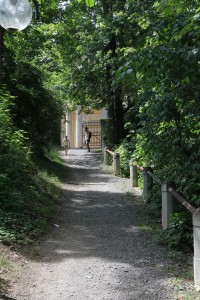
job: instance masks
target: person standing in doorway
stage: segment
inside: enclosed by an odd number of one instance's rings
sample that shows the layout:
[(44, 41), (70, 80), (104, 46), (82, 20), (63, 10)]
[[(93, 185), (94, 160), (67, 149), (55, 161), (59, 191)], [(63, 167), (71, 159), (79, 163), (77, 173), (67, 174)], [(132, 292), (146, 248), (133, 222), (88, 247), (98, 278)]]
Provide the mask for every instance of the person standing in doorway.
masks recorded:
[(70, 142), (68, 138), (68, 136), (64, 136), (66, 137), (63, 139), (63, 145), (65, 153), (66, 157), (67, 156), (68, 150), (70, 147)]
[(85, 127), (85, 142), (88, 152), (90, 152), (90, 145), (91, 133), (88, 128), (89, 127)]

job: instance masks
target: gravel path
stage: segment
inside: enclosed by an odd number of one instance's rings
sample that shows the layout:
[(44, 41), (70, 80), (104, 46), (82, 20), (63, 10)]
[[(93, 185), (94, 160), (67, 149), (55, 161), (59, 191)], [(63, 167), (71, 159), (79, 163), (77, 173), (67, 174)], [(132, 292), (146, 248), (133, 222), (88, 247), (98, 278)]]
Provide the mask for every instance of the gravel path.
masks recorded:
[(101, 168), (97, 163), (98, 155), (94, 152), (89, 153), (84, 150), (78, 150), (70, 149), (67, 157), (60, 153), (66, 165), (66, 180), (63, 184), (63, 191), (55, 221), (51, 232), (35, 245), (35, 250), (38, 255), (36, 259), (27, 259), (21, 269), (18, 280), (14, 284), (10, 296), (15, 300), (127, 300), (140, 300), (175, 299), (173, 295), (173, 286), (169, 283), (171, 276), (167, 271), (167, 266), (173, 263), (167, 257), (167, 250), (155, 244), (152, 234), (141, 226), (138, 214), (138, 201), (127, 201), (127, 192), (138, 194), (138, 189), (130, 188), (128, 180), (113, 176)]

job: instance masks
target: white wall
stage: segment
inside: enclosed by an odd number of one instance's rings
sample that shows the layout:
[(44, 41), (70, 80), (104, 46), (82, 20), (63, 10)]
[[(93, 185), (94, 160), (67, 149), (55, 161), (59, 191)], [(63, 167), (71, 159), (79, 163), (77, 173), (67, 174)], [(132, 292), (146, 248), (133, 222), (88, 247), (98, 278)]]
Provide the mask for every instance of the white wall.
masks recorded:
[(80, 148), (82, 145), (82, 121), (83, 117), (82, 116), (82, 111), (80, 114), (81, 108), (81, 106), (78, 106), (76, 112), (76, 142), (75, 147)]

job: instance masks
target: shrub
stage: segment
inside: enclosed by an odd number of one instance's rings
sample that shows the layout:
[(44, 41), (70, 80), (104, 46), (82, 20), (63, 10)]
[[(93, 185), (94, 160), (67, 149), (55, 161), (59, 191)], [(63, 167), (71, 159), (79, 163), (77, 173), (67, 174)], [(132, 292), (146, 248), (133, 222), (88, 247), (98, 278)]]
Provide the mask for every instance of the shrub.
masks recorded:
[(14, 242), (23, 243), (29, 241), (45, 229), (54, 207), (55, 202), (58, 198), (60, 192), (58, 179), (54, 175), (50, 175), (45, 171), (40, 170), (31, 159), (30, 151), (27, 145), (26, 133), (14, 127), (10, 115), (10, 105), (9, 101), (10, 97), (4, 88), (0, 93), (0, 198), (1, 203), (0, 216), (1, 220), (0, 229), (0, 241), (10, 243)]

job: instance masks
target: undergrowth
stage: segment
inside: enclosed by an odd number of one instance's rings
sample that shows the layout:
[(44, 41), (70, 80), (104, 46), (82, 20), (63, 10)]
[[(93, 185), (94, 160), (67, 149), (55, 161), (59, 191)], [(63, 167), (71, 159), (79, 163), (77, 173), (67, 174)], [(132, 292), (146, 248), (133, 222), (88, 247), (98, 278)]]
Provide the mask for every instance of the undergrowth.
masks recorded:
[[(169, 236), (167, 232), (163, 232), (161, 227), (160, 220), (157, 215), (153, 214), (151, 209), (149, 205), (145, 204), (140, 196), (136, 196), (131, 192), (127, 192), (124, 196), (125, 200), (129, 202), (134, 201), (136, 207), (137, 213), (136, 213), (141, 230), (146, 231), (152, 233), (152, 238), (154, 238), (157, 244), (161, 244), (168, 249), (167, 258), (173, 262), (165, 266), (163, 270), (171, 276), (170, 282), (175, 288), (175, 294), (174, 292), (175, 299), (184, 300), (200, 300), (200, 293), (194, 287), (193, 260), (193, 253), (190, 248), (185, 248), (181, 247), (184, 240), (189, 237), (185, 237), (186, 231), (185, 233), (184, 227), (188, 220), (185, 220), (185, 222), (180, 222), (180, 218), (176, 213), (174, 217), (173, 215), (171, 221), (171, 226), (169, 229)], [(179, 240), (179, 247), (177, 247), (177, 240)], [(170, 231), (173, 230), (173, 235)], [(174, 239), (171, 237), (174, 236)]]
[(1, 221), (0, 228), (0, 241), (5, 244), (9, 245), (14, 243), (21, 244), (26, 244), (31, 242), (43, 232), (47, 230), (48, 226), (48, 222), (54, 211), (55, 204), (59, 198), (60, 192), (60, 185), (58, 165), (62, 171), (62, 165), (54, 151), (46, 150), (44, 157), (36, 160), (37, 164), (31, 161), (26, 166), (26, 168), (17, 168), (15, 164), (7, 162), (7, 171), (8, 169), (6, 180), (2, 183), (1, 181), (1, 195), (3, 195), (1, 202), (0, 217)]

